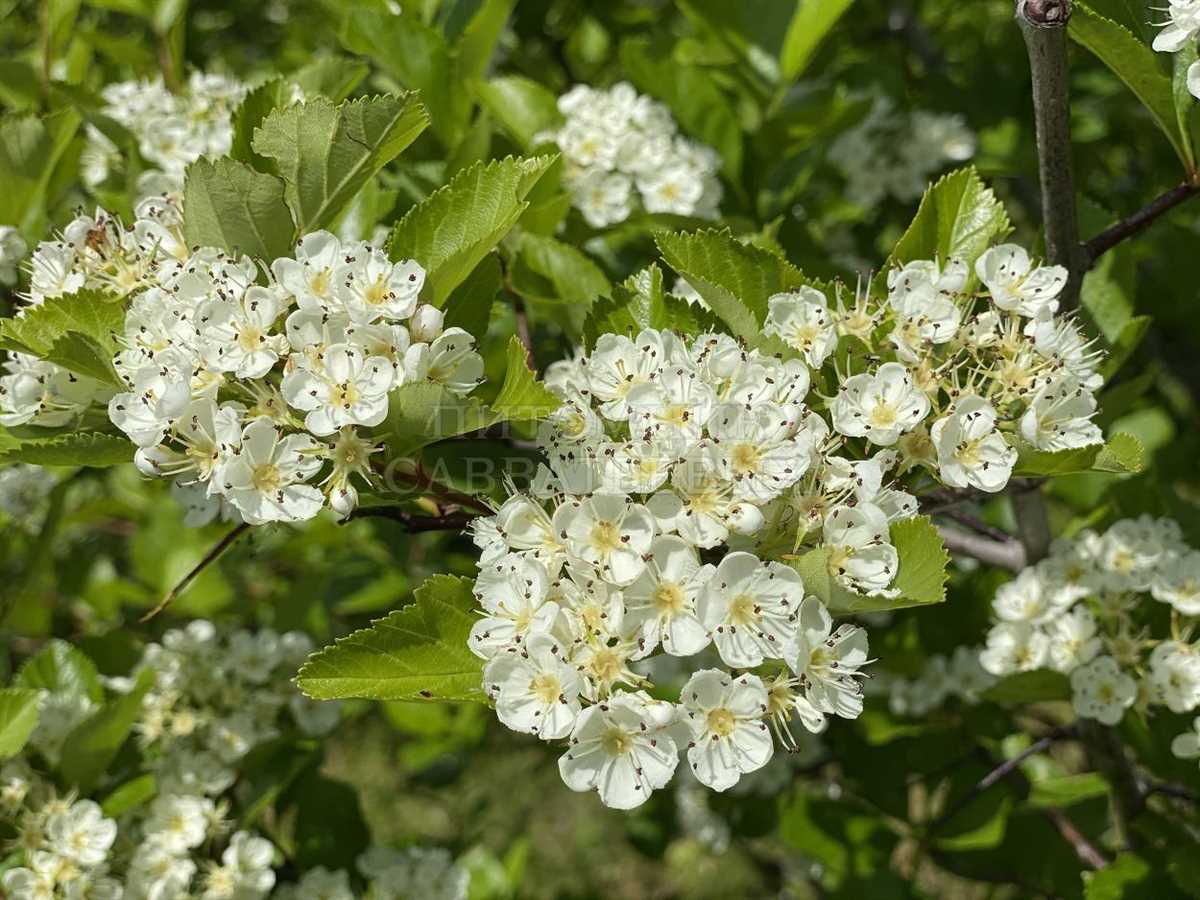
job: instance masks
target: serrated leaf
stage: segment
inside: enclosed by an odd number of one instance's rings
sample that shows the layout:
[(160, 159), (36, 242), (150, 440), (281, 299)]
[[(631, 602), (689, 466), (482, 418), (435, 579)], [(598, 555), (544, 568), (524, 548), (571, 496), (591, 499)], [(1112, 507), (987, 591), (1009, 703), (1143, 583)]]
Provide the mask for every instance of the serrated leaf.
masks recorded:
[(580, 327), (587, 313), (598, 299), (611, 294), (612, 286), (603, 272), (590, 258), (574, 247), (551, 237), (521, 231), (510, 269), (512, 288), (525, 299), (565, 305)]
[(470, 579), (436, 574), (415, 591), (415, 602), (313, 654), (300, 670), (296, 683), (309, 698), (325, 700), (356, 697), (377, 700), (428, 700), (486, 702), (481, 686), (483, 661), (468, 650), (467, 638), (478, 617)]
[(346, 16), (339, 37), (347, 49), (368, 56), (407, 88), (418, 91), (428, 112), (433, 133), (447, 149), (458, 145), (470, 117), (470, 95), (464, 88), (458, 62), (440, 31), (407, 14), (395, 15), (382, 10), (353, 9)]
[(245, 95), (231, 117), (233, 132), (232, 143), (228, 156), (245, 163), (262, 172), (276, 174), (276, 168), (273, 162), (254, 151), (252, 144), (255, 131), (273, 110), (287, 105), (292, 97), (291, 85), (283, 77), (277, 77), (259, 85)]
[(1058, 451), (1039, 451), (1018, 438), (1012, 442), (1018, 451), (1018, 460), (1013, 472), (1013, 476), (1059, 476), (1092, 470), (1128, 474), (1140, 472), (1144, 464), (1144, 448), (1135, 436), (1124, 432), (1113, 436), (1107, 443)]
[(492, 413), (478, 400), (471, 397), (459, 397), (440, 385), (429, 382), (404, 384), (389, 394), (388, 416), (382, 432), (392, 456), (413, 456), (419, 449), (435, 442), (488, 427), (492, 422)]
[(803, 74), (823, 39), (852, 4), (854, 0), (822, 0), (818, 2), (805, 0), (797, 4), (796, 11), (787, 29), (780, 55), (780, 67), (783, 78), (788, 81), (794, 81)]
[(500, 391), (492, 404), (494, 414), (493, 425), (504, 421), (525, 422), (534, 421), (550, 415), (561, 405), (561, 400), (541, 383), (528, 365), (526, 349), (517, 337), (513, 336), (509, 341), (506, 354), (507, 364), (505, 378)]
[(718, 329), (718, 323), (710, 312), (664, 291), (662, 270), (653, 264), (636, 273), (614, 288), (612, 297), (599, 300), (589, 316), (584, 327), (585, 339), (590, 347), (603, 333), (619, 333), (634, 336), (643, 329), (666, 329), (690, 336), (695, 336), (705, 331)]
[(329, 98), (320, 97), (271, 112), (255, 132), (252, 143), (254, 152), (274, 160), (286, 186), (284, 195), (296, 224), (296, 237), (330, 225), (354, 198), (364, 184), (415, 140), (428, 124), (428, 115), (414, 93), (398, 96), (388, 95), (362, 98), (335, 105)]
[(55, 694), (82, 696), (98, 703), (102, 697), (102, 690), (96, 667), (83, 652), (62, 640), (54, 638), (21, 666), (13, 682), (14, 686), (38, 691), (45, 690)]
[(895, 598), (869, 597), (847, 588), (832, 574), (829, 567), (830, 550), (822, 548), (811, 550), (792, 562), (792, 566), (800, 573), (807, 593), (815, 594), (834, 614), (847, 614), (922, 606), (944, 602), (950, 558), (932, 521), (926, 515), (894, 522), (890, 529), (891, 542), (896, 548), (900, 560), (894, 586), (901, 594)]
[(493, 306), (502, 286), (502, 275), (499, 257), (493, 253), (485, 256), (461, 284), (457, 286), (447, 299), (444, 308), (444, 327), (460, 327), (474, 335), (484, 335), (487, 331)]
[(24, 463), (46, 466), (78, 466), (100, 468), (124, 464), (133, 460), (135, 446), (123, 436), (94, 432), (82, 432), (45, 438), (17, 438), (0, 430), (0, 463)]
[(0, 690), (0, 760), (16, 756), (22, 749), (38, 723), (39, 715), (39, 696), (36, 690), (12, 687)]
[(188, 167), (185, 177), (184, 198), (184, 236), (190, 246), (213, 247), (234, 254), (246, 254), (256, 259), (270, 261), (287, 254), (292, 250), (295, 226), (285, 200), (285, 183), (275, 176), (254, 170), (245, 163), (227, 157), (213, 161), (202, 158)]
[(498, 124), (526, 151), (534, 149), (534, 136), (554, 128), (561, 122), (556, 95), (539, 83), (522, 76), (509, 75), (477, 83), (474, 89), (477, 97)]
[(1125, 27), (1101, 15), (1082, 2), (1076, 2), (1068, 23), (1068, 35), (1094, 54), (1125, 83), (1144, 105), (1167, 138), (1189, 172), (1195, 171), (1195, 157), (1189, 131), (1180, 129), (1180, 119), (1177, 112), (1175, 88), (1171, 79), (1160, 68), (1154, 51)]
[(1006, 706), (1016, 706), (1031, 703), (1069, 699), (1071, 695), (1070, 682), (1066, 675), (1056, 671), (1045, 669), (1015, 673), (1004, 677), (983, 692), (982, 698)]
[(61, 775), (71, 784), (86, 794), (96, 785), (129, 735), (132, 728), (142, 714), (142, 699), (155, 682), (155, 673), (148, 669), (140, 674), (133, 688), (127, 693), (108, 702), (77, 725), (67, 736), (60, 766)]
[(441, 307), (449, 295), (510, 230), (526, 207), (525, 197), (554, 161), (553, 155), (530, 158), (509, 158), (488, 163), (476, 163), (456, 174), (450, 182), (410, 209), (393, 230), (388, 242), (391, 259), (416, 259), (426, 270), (425, 299)]
[(36, 306), (28, 307), (21, 317), (0, 320), (0, 349), (28, 353), (57, 364), (73, 372), (90, 377), (114, 387), (123, 386), (110, 362), (117, 348), (114, 334), (124, 329), (124, 306), (107, 295), (98, 292), (85, 290), (76, 293), (48, 299)]
[(1007, 212), (991, 190), (986, 187), (973, 166), (949, 173), (926, 190), (914, 219), (894, 249), (885, 269), (914, 260), (960, 258), (972, 272), (975, 261), (993, 242), (1007, 234), (1012, 229)]
[(333, 55), (315, 59), (299, 69), (290, 76), (290, 81), (298, 87), (306, 97), (322, 95), (337, 103), (345, 99), (369, 73), (369, 67), (361, 61)]
[(639, 90), (660, 100), (669, 107), (684, 132), (715, 150), (721, 156), (723, 173), (735, 184), (740, 183), (743, 151), (741, 128), (730, 101), (718, 87), (712, 76), (701, 67), (687, 64), (671, 57), (655, 54), (648, 40), (635, 39), (622, 42), (620, 53), (621, 64), (631, 80)]
[(666, 262), (688, 281), (735, 335), (754, 345), (759, 339), (770, 296), (797, 288), (807, 282), (802, 272), (785, 260), (765, 250), (739, 242), (728, 229), (678, 233), (663, 232), (656, 235), (656, 243)]

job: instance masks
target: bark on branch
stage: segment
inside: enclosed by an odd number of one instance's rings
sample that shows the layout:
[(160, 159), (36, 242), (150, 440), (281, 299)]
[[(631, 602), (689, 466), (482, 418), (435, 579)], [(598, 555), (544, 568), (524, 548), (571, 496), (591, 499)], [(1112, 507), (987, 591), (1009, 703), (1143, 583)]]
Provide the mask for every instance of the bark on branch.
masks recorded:
[(1002, 540), (948, 526), (941, 525), (938, 530), (945, 547), (952, 553), (973, 558), (985, 564), (1017, 572), (1025, 568), (1027, 562), (1026, 551), (1020, 542), (1014, 539)]
[(1184, 183), (1171, 189), (1128, 217), (1114, 224), (1086, 242), (1085, 247), (1090, 267), (1102, 255), (1124, 240), (1138, 234), (1163, 215), (1200, 193), (1200, 186), (1189, 183)]

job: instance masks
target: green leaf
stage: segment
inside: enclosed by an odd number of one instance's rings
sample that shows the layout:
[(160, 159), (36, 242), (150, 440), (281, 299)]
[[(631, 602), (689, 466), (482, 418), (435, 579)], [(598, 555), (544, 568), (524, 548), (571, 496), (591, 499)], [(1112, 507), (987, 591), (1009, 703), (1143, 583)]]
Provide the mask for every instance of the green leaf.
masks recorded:
[(429, 382), (403, 384), (389, 394), (388, 418), (382, 427), (382, 434), (393, 457), (413, 456), (418, 450), (435, 442), (488, 427), (493, 419), (491, 411), (474, 397), (459, 397), (440, 385)]
[(792, 566), (800, 573), (807, 592), (814, 594), (836, 614), (848, 614), (929, 605), (943, 602), (950, 558), (932, 521), (926, 515), (894, 522), (890, 529), (890, 538), (898, 553), (899, 565), (894, 586), (901, 594), (895, 598), (869, 597), (844, 587), (830, 571), (830, 550), (826, 548), (814, 549), (792, 561)]
[(896, 246), (885, 268), (915, 260), (958, 258), (963, 260), (972, 271), (976, 259), (995, 241), (1008, 233), (1012, 228), (1006, 210), (990, 189), (986, 187), (973, 166), (950, 173), (926, 190), (914, 219)]
[(345, 99), (369, 73), (369, 67), (360, 61), (341, 56), (332, 55), (315, 59), (292, 74), (289, 79), (308, 97), (319, 95), (327, 97), (336, 103)]
[(43, 239), (48, 187), (58, 164), (75, 136), (81, 120), (75, 109), (64, 109), (40, 119), (32, 114), (11, 114), (0, 117), (0, 222), (18, 225), (29, 243)]
[(1122, 474), (1136, 474), (1144, 468), (1144, 449), (1138, 439), (1131, 434), (1122, 432), (1115, 435), (1106, 443), (1059, 451), (1041, 451), (1016, 438), (1013, 442), (1018, 452), (1018, 460), (1013, 472), (1014, 476), (1059, 476), (1092, 470)]
[(142, 714), (142, 699), (155, 682), (155, 673), (147, 668), (140, 675), (130, 692), (107, 703), (80, 723), (68, 734), (60, 767), (61, 773), (66, 780), (86, 794), (97, 784)]
[(39, 715), (39, 695), (34, 689), (14, 688), (0, 689), (0, 760), (13, 757), (20, 752), (38, 723)]
[(285, 183), (278, 178), (255, 170), (245, 163), (227, 157), (213, 161), (203, 158), (188, 167), (185, 178), (184, 199), (184, 234), (188, 245), (211, 247), (269, 262), (292, 251), (295, 226), (285, 200)]
[(359, 856), (366, 848), (371, 838), (360, 807), (358, 792), (349, 784), (324, 777), (315, 765), (292, 784), (287, 796), (295, 802), (296, 810), (294, 830), (295, 850), (294, 857), (298, 865), (307, 870), (321, 865), (329, 869), (351, 869)]
[(362, 98), (337, 104), (323, 97), (272, 111), (253, 135), (253, 151), (274, 160), (285, 183), (285, 197), (296, 224), (296, 237), (331, 225), (369, 179), (413, 142), (428, 124), (427, 112), (414, 93), (398, 96), (388, 95)]
[(1101, 374), (1106, 381), (1116, 374), (1140, 344), (1149, 330), (1153, 320), (1151, 316), (1135, 316), (1123, 324), (1120, 331), (1110, 346), (1100, 369)]
[(480, 78), (487, 70), (497, 43), (505, 25), (518, 0), (483, 0), (475, 14), (467, 24), (458, 40), (456, 51), (458, 88), (464, 83)]
[(106, 817), (115, 818), (129, 811), (142, 806), (150, 801), (157, 793), (157, 783), (154, 775), (148, 773), (136, 776), (112, 790), (101, 803), (101, 809)]
[(603, 299), (597, 303), (585, 324), (584, 332), (588, 345), (593, 345), (600, 335), (606, 333), (622, 333), (633, 337), (643, 329), (667, 329), (691, 336), (718, 328), (715, 318), (710, 312), (664, 292), (662, 270), (656, 265), (652, 264), (633, 275), (614, 288), (612, 297)]
[(98, 468), (120, 465), (132, 461), (135, 448), (133, 444), (123, 436), (94, 432), (81, 432), (45, 438), (18, 438), (0, 429), (0, 463), (24, 463), (46, 466), (80, 466)]
[(424, 293), (428, 301), (440, 307), (449, 295), (508, 232), (528, 205), (524, 198), (554, 161), (553, 155), (529, 158), (509, 158), (488, 163), (476, 163), (456, 174), (451, 181), (408, 211), (392, 231), (388, 245), (391, 259), (416, 259), (427, 271)]
[(514, 75), (494, 78), (488, 81), (476, 83), (474, 89), (477, 97), (493, 118), (514, 140), (525, 151), (534, 149), (534, 139), (539, 133), (553, 129), (561, 122), (556, 96), (544, 86), (523, 76)]
[(740, 184), (743, 150), (741, 129), (731, 103), (718, 87), (711, 75), (703, 69), (654, 52), (648, 40), (636, 39), (622, 42), (620, 53), (621, 63), (630, 79), (640, 91), (658, 98), (669, 107), (684, 132), (712, 148), (721, 156), (724, 174), (735, 184)]
[(260, 127), (270, 113), (277, 108), (287, 106), (292, 96), (291, 86), (285, 78), (277, 77), (259, 85), (244, 96), (241, 103), (231, 117), (233, 132), (232, 144), (228, 155), (233, 159), (244, 162), (261, 172), (277, 174), (274, 163), (254, 151), (252, 144), (255, 130)]
[(313, 654), (299, 671), (296, 683), (307, 696), (320, 700), (356, 697), (377, 700), (426, 700), (486, 702), (481, 686), (483, 661), (469, 650), (467, 642), (471, 627), (479, 620), (470, 579), (436, 574), (415, 591), (415, 602)]
[(529, 367), (525, 348), (516, 336), (511, 336), (507, 348), (507, 365), (505, 377), (500, 391), (492, 405), (495, 417), (490, 424), (496, 424), (503, 421), (528, 422), (543, 418), (554, 412), (561, 404), (561, 400), (541, 383)]
[(1177, 896), (1174, 883), (1168, 879), (1165, 872), (1157, 869), (1141, 857), (1123, 851), (1106, 868), (1084, 874), (1084, 900), (1157, 900)]
[(469, 93), (464, 89), (457, 59), (441, 33), (411, 15), (395, 15), (381, 10), (353, 9), (347, 15), (339, 36), (347, 49), (370, 57), (404, 86), (419, 92), (434, 134), (445, 147), (454, 149), (460, 141), (470, 116), (471, 106)]
[(499, 257), (494, 253), (488, 253), (461, 284), (457, 286), (447, 299), (444, 308), (444, 327), (460, 327), (474, 335), (486, 334), (493, 306), (502, 286), (502, 275)]
[(1188, 172), (1195, 171), (1195, 157), (1189, 129), (1181, 129), (1176, 103), (1176, 94), (1172, 79), (1163, 72), (1152, 49), (1122, 25), (1095, 12), (1084, 2), (1076, 2), (1068, 23), (1068, 33), (1073, 39), (1093, 53), (1125, 83), (1144, 105), (1172, 145)]
[(599, 297), (610, 295), (612, 287), (602, 270), (584, 253), (572, 246), (549, 237), (527, 232), (521, 232), (511, 267), (511, 277), (514, 290), (526, 299), (565, 304), (582, 320)]
[(63, 640), (53, 639), (21, 666), (13, 682), (13, 686), (35, 690), (47, 690), (54, 694), (82, 696), (96, 702), (100, 702), (103, 693), (95, 665), (84, 653)]
[(1031, 703), (1069, 699), (1071, 695), (1070, 681), (1065, 674), (1047, 669), (1040, 669), (1032, 671), (1015, 673), (1004, 677), (983, 692), (983, 698), (1004, 706), (1018, 706)]
[(1076, 774), (1044, 778), (1033, 782), (1031, 791), (1027, 802), (1032, 806), (1039, 808), (1065, 808), (1082, 801), (1104, 796), (1108, 793), (1109, 785), (1104, 777), (1094, 771)]
[(786, 81), (794, 81), (802, 75), (814, 56), (821, 42), (852, 4), (854, 0), (800, 0), (786, 33), (780, 55), (781, 74)]
[(679, 233), (662, 232), (656, 235), (656, 243), (665, 261), (691, 284), (712, 309), (729, 327), (733, 334), (753, 344), (759, 340), (770, 296), (796, 288), (806, 283), (803, 273), (784, 259), (766, 250), (740, 242), (726, 229)]
[(123, 387), (110, 361), (118, 348), (113, 334), (124, 331), (124, 306), (107, 295), (96, 291), (84, 290), (76, 293), (48, 299), (39, 305), (30, 307), (18, 318), (0, 320), (0, 348), (34, 355), (62, 366), (70, 371), (93, 378), (115, 387)]

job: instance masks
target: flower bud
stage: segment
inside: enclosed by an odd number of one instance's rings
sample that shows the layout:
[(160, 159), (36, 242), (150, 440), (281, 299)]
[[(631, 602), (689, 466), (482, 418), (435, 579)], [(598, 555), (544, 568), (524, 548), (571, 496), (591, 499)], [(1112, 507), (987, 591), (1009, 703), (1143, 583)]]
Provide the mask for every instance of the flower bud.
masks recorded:
[(428, 304), (421, 304), (414, 312), (409, 322), (409, 331), (413, 340), (419, 342), (431, 342), (441, 335), (443, 329), (444, 313), (440, 310)]

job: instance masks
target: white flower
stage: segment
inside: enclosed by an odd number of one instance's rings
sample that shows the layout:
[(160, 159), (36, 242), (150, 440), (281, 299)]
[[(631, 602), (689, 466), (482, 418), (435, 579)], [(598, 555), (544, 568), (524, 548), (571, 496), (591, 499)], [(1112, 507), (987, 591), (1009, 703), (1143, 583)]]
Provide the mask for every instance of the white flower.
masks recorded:
[(799, 623), (793, 643), (787, 649), (786, 660), (804, 687), (806, 698), (820, 712), (855, 719), (862, 713), (863, 703), (859, 668), (868, 662), (868, 643), (866, 630), (850, 624), (841, 625), (835, 631), (829, 611), (819, 599), (810, 595), (804, 599), (800, 609)]
[(1091, 420), (1097, 409), (1095, 398), (1072, 377), (1068, 376), (1051, 381), (1038, 390), (1019, 422), (1020, 437), (1040, 450), (1053, 451), (1078, 448), (1102, 442), (1102, 431)]
[(97, 866), (106, 859), (117, 833), (116, 821), (104, 817), (99, 806), (91, 800), (79, 800), (67, 810), (50, 815), (45, 827), (47, 840), (51, 849), (56, 853), (84, 867)]
[(1030, 318), (1048, 319), (1058, 308), (1058, 298), (1067, 282), (1068, 272), (1063, 266), (1034, 267), (1027, 252), (1017, 245), (1007, 244), (988, 249), (975, 263), (976, 274), (987, 287), (996, 306), (1004, 311), (1013, 311)]
[(380, 424), (387, 417), (389, 391), (393, 385), (395, 370), (387, 358), (376, 356), (367, 357), (358, 347), (348, 344), (339, 344), (326, 348), (313, 364), (300, 356), (293, 356), (281, 387), (284, 398), (292, 407), (306, 412), (305, 427), (314, 434), (322, 436), (333, 434), (342, 426), (355, 425), (370, 427)]
[(425, 271), (416, 261), (406, 260), (393, 264), (383, 251), (359, 244), (353, 255), (344, 257), (334, 272), (333, 294), (355, 323), (369, 323), (379, 319), (400, 320), (408, 318), (416, 308), (418, 296), (425, 282)]
[(55, 881), (53, 870), (58, 861), (54, 854), (36, 850), (32, 855), (31, 868), (23, 867), (15, 867), (4, 872), (0, 879), (9, 900), (52, 900), (55, 896)]
[(631, 502), (628, 497), (619, 494), (597, 493), (584, 501), (570, 500), (562, 504), (553, 514), (554, 530), (563, 540), (570, 556), (591, 566), (606, 580), (617, 586), (631, 584), (645, 568), (644, 556), (648, 553), (656, 530), (654, 520), (644, 506)]
[(726, 468), (718, 445), (706, 441), (696, 447), (671, 470), (670, 490), (661, 490), (648, 500), (647, 505), (662, 531), (676, 533), (698, 548), (714, 548), (728, 537), (731, 520), (740, 503), (734, 495), (734, 482), (726, 477)]
[(237, 831), (232, 837), (221, 858), (221, 865), (213, 868), (207, 875), (202, 900), (257, 900), (267, 895), (275, 884), (276, 877), (271, 868), (275, 848), (270, 841), (244, 831)]
[(269, 419), (257, 419), (246, 426), (242, 433), (240, 445), (220, 471), (218, 477), (221, 491), (238, 510), (246, 522), (253, 525), (276, 521), (297, 521), (312, 518), (322, 508), (323, 498), (318, 488), (302, 483), (314, 475), (321, 466), (320, 445), (308, 435), (294, 434), (282, 437)]
[(520, 647), (510, 647), (494, 656), (484, 669), (484, 687), (495, 702), (498, 717), (509, 729), (536, 735), (545, 741), (566, 737), (571, 731), (581, 710), (579, 698), (582, 688), (582, 679), (575, 667), (568, 663), (558, 643), (548, 634), (536, 633), (528, 636)]
[(349, 875), (345, 870), (332, 871), (323, 866), (318, 866), (308, 870), (293, 889), (290, 900), (357, 900), (350, 884)]
[(1200, 756), (1200, 717), (1197, 717), (1193, 722), (1191, 731), (1185, 732), (1175, 737), (1171, 745), (1171, 751), (1174, 756), (1183, 759), (1194, 759)]
[(533, 558), (513, 554), (503, 557), (483, 568), (474, 588), (475, 595), (480, 601), (485, 617), (473, 625), (468, 643), (473, 652), (485, 659), (491, 658), (504, 649), (515, 646), (530, 634), (548, 632), (554, 624), (559, 612), (558, 604), (547, 599), (549, 581), (545, 568)]
[(989, 402), (976, 395), (970, 395), (958, 400), (949, 415), (934, 422), (930, 429), (930, 436), (937, 448), (940, 474), (944, 483), (953, 488), (973, 488), (992, 493), (1002, 490), (1008, 481), (1017, 458), (1017, 451), (1008, 444), (995, 426), (996, 412)]
[(286, 336), (272, 333), (275, 323), (283, 309), (283, 303), (274, 291), (256, 285), (247, 289), (240, 300), (229, 297), (214, 298), (199, 309), (200, 336), (211, 350), (211, 365), (219, 371), (232, 373), (242, 379), (262, 378), (288, 349)]
[(581, 713), (570, 737), (570, 748), (559, 760), (560, 773), (566, 785), (574, 791), (598, 790), (601, 801), (607, 806), (619, 809), (632, 809), (644, 803), (653, 791), (663, 787), (670, 781), (678, 762), (678, 749), (667, 728), (674, 717), (674, 708), (639, 694), (620, 693), (604, 702), (588, 707)]
[(1195, 0), (1168, 0), (1169, 5), (1163, 9), (1168, 15), (1167, 21), (1163, 23), (1155, 23), (1162, 26), (1162, 30), (1155, 36), (1152, 46), (1155, 51), (1175, 53), (1180, 50), (1200, 32), (1200, 3)]
[(632, 210), (633, 179), (627, 175), (605, 171), (599, 168), (584, 169), (579, 175), (569, 181), (569, 189), (573, 204), (579, 209), (587, 223), (594, 228), (605, 228), (628, 218)]
[(297, 244), (292, 257), (281, 257), (272, 263), (271, 270), (279, 284), (294, 297), (301, 309), (310, 310), (332, 311), (336, 303), (334, 296), (335, 270), (342, 262), (342, 245), (332, 233), (321, 230), (304, 235)]
[(1112, 656), (1100, 656), (1074, 670), (1070, 677), (1072, 689), (1072, 703), (1077, 714), (1082, 717), (1093, 719), (1110, 726), (1119, 723), (1126, 709), (1133, 705), (1137, 697), (1137, 683), (1122, 671)]
[(901, 363), (884, 363), (874, 374), (864, 373), (852, 376), (844, 382), (831, 407), (834, 429), (848, 437), (864, 437), (881, 447), (895, 444), (901, 433), (911, 430), (923, 420), (930, 410), (930, 403), (927, 397), (914, 386), (911, 374)]
[(671, 534), (655, 537), (650, 549), (645, 570), (623, 593), (626, 612), (625, 625), (636, 632), (639, 648), (635, 656), (642, 659), (654, 652), (661, 642), (663, 649), (672, 656), (689, 656), (699, 652), (710, 643), (710, 638), (695, 609), (697, 596), (713, 572), (712, 565), (702, 565), (696, 551), (684, 540)]
[(1030, 671), (1043, 667), (1048, 659), (1050, 644), (1049, 638), (1042, 630), (1028, 623), (1003, 622), (994, 626), (987, 635), (987, 646), (980, 654), (980, 662), (984, 669), (993, 675), (1002, 676), (1017, 672)]
[(764, 334), (778, 336), (787, 344), (800, 352), (805, 362), (814, 369), (820, 368), (836, 347), (838, 338), (833, 317), (829, 312), (825, 295), (815, 288), (806, 285), (795, 292), (772, 295), (768, 301), (768, 311), (763, 330)]
[(1155, 566), (1150, 591), (1157, 601), (1168, 603), (1182, 614), (1192, 616), (1200, 615), (1200, 551), (1191, 550), (1167, 560), (1164, 564)]
[(1189, 712), (1200, 705), (1200, 654), (1195, 647), (1175, 641), (1165, 641), (1156, 646), (1150, 656), (1149, 684), (1156, 699), (1168, 707), (1172, 712), (1181, 713)]
[(778, 496), (787, 488), (795, 484), (809, 469), (814, 437), (806, 430), (796, 430), (793, 417), (782, 407), (774, 403), (765, 402), (752, 405), (733, 403), (723, 404), (713, 412), (708, 428), (721, 461), (724, 478), (733, 483), (735, 498), (764, 503)]
[(843, 580), (854, 589), (872, 596), (887, 596), (896, 594), (890, 588), (898, 570), (899, 558), (896, 549), (890, 542), (890, 531), (887, 516), (879, 507), (871, 503), (859, 503), (854, 506), (839, 506), (831, 510), (825, 517), (823, 525), (823, 543), (829, 550), (828, 569), (831, 574)]
[(676, 456), (682, 456), (698, 444), (715, 406), (716, 398), (713, 388), (703, 380), (700, 374), (685, 364), (666, 365), (653, 382), (637, 385), (629, 391), (626, 398), (630, 410), (629, 421), (630, 433), (634, 438), (653, 443)]
[(213, 812), (213, 802), (207, 798), (193, 796), (162, 794), (157, 797), (143, 826), (148, 837), (171, 854), (180, 855), (201, 844), (206, 839), (209, 822)]
[(768, 715), (768, 693), (760, 678), (751, 674), (744, 674), (735, 679), (726, 672), (715, 669), (703, 669), (694, 673), (680, 692), (681, 719), (692, 735), (687, 751), (688, 762), (699, 781), (716, 791), (724, 791), (736, 784), (742, 775), (758, 770), (769, 762), (773, 754), (773, 740), (764, 718)]
[(796, 622), (803, 595), (803, 583), (796, 571), (778, 562), (763, 563), (751, 553), (733, 552), (724, 556), (697, 599), (697, 613), (711, 636), (723, 661), (730, 666), (748, 668), (759, 665), (767, 658), (783, 658), (787, 645), (795, 634)]
[(1023, 570), (1012, 580), (999, 587), (993, 600), (993, 609), (999, 620), (1011, 622), (1026, 622), (1038, 625), (1046, 624), (1057, 618), (1064, 610), (1053, 587), (1046, 584), (1039, 570), (1031, 567)]
[(1077, 605), (1064, 614), (1056, 614), (1047, 624), (1050, 643), (1049, 654), (1050, 664), (1060, 672), (1069, 672), (1097, 656), (1102, 648), (1102, 640), (1097, 634), (1097, 624), (1095, 618), (1085, 606)]
[(628, 395), (635, 386), (651, 381), (665, 363), (662, 342), (657, 332), (645, 331), (638, 335), (636, 342), (623, 335), (605, 334), (598, 339), (592, 352), (583, 362), (591, 395), (600, 401), (599, 411), (605, 418), (615, 421), (626, 421), (629, 416)]
[(184, 412), (192, 398), (188, 380), (172, 377), (151, 364), (143, 367), (137, 372), (129, 392), (115, 394), (108, 403), (109, 419), (139, 447), (148, 448), (161, 443), (172, 422)]
[(454, 394), (465, 395), (475, 388), (483, 379), (484, 367), (482, 358), (473, 348), (475, 339), (462, 328), (452, 327), (445, 330), (430, 344), (413, 343), (404, 354), (405, 381), (419, 381), (426, 380), (441, 385)]
[(690, 215), (695, 212), (704, 193), (705, 185), (699, 173), (685, 165), (671, 165), (638, 176), (636, 184), (645, 208), (649, 213), (665, 213), (679, 215)]
[(0, 376), (0, 426), (10, 427), (28, 424), (49, 427), (56, 427), (68, 424), (87, 409), (99, 393), (100, 384), (85, 376), (79, 376), (56, 365), (25, 354), (11, 353), (4, 365), (7, 374)]

